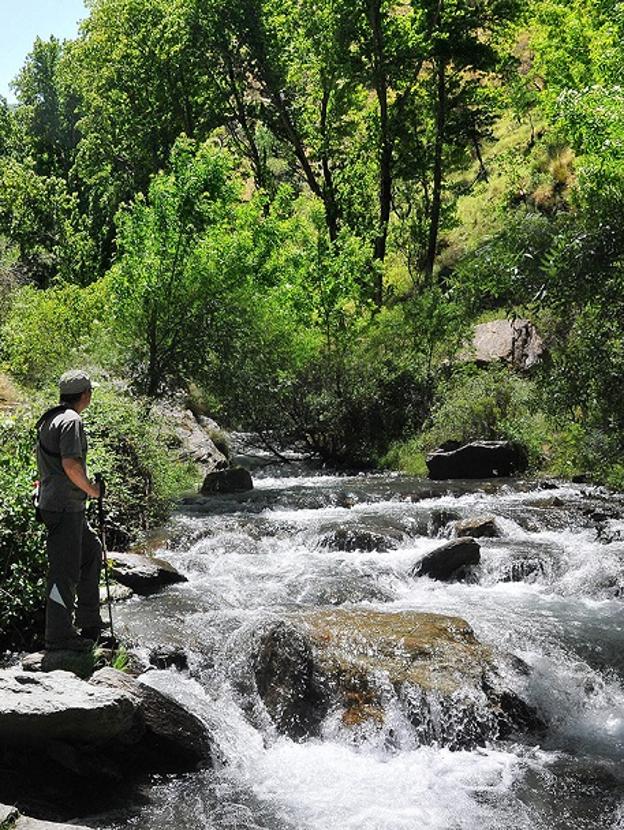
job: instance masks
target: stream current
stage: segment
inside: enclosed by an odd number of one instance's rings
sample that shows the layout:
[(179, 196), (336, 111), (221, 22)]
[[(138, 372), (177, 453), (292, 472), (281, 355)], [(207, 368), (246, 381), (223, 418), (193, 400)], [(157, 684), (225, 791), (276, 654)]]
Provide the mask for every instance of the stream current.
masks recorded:
[[(624, 580), (623, 504), (592, 487), (569, 485), (544, 490), (536, 482), (506, 481), (433, 483), (392, 474), (346, 476), (267, 466), (254, 472), (255, 489), (250, 494), (191, 501), (171, 520), (169, 543), (157, 552), (189, 578), (151, 598), (136, 598), (115, 607), (118, 629), (145, 649), (164, 644), (182, 646), (189, 656), (190, 672), (150, 671), (144, 680), (176, 696), (207, 723), (216, 743), (214, 769), (154, 780), (144, 793), (144, 803), (130, 813), (99, 816), (91, 824), (109, 830), (418, 830), (599, 830), (624, 828), (624, 602), (619, 596)], [(509, 677), (509, 684), (546, 720), (547, 732), (531, 739), (495, 740), (469, 752), (419, 744), (418, 735), (398, 707), (387, 708), (386, 723), (359, 740), (330, 711), (318, 737), (298, 742), (277, 734), (257, 697), (246, 700), (239, 679), (248, 670), (253, 633), (269, 620), (294, 609), (339, 607), (384, 611), (426, 611), (457, 615), (468, 621), (481, 643), (519, 657), (531, 670)], [(481, 562), (470, 582), (444, 583), (410, 576), (410, 570), (421, 557), (446, 541), (454, 519), (493, 514), (503, 536), (481, 540)], [(392, 540), (394, 550), (334, 551), (325, 541), (335, 530), (364, 530)]]

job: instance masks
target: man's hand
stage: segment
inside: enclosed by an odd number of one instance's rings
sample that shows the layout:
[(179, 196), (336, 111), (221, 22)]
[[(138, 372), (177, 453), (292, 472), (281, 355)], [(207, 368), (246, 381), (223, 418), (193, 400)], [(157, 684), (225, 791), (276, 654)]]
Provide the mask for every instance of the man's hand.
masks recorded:
[(90, 498), (97, 499), (100, 497), (100, 486), (97, 484), (92, 484), (86, 476), (83, 465), (80, 459), (76, 458), (62, 458), (62, 465), (65, 473), (74, 485), (78, 487), (86, 493)]

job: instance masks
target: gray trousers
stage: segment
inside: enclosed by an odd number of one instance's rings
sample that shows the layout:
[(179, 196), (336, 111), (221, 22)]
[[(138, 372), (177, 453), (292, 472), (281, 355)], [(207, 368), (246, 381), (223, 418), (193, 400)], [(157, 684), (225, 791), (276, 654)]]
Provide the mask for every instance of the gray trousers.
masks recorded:
[(84, 512), (55, 512), (42, 510), (41, 515), (47, 530), (47, 545), (48, 569), (45, 638), (46, 646), (61, 646), (70, 642), (78, 636), (76, 628), (101, 627), (99, 584), (102, 561), (102, 546), (96, 534), (88, 523)]

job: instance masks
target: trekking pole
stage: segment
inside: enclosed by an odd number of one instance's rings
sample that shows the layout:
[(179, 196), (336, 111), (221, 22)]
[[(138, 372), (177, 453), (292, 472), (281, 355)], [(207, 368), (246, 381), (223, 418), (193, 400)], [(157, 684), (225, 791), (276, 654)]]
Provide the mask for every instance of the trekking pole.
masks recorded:
[(98, 498), (98, 514), (100, 538), (102, 549), (104, 562), (105, 580), (111, 637), (114, 637), (112, 607), (108, 569), (108, 561), (105, 524), (104, 515), (104, 505), (105, 483), (102, 475), (98, 472), (94, 478), (100, 489), (100, 494)]

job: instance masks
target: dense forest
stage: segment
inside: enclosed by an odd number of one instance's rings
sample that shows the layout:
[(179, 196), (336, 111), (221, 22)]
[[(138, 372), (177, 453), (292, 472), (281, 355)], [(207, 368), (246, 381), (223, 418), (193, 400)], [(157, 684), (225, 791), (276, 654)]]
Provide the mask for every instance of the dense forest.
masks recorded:
[[(273, 442), (298, 440), (327, 462), (423, 471), (423, 454), (446, 439), (511, 438), (526, 445), (533, 469), (566, 476), (581, 473), (618, 487), (624, 483), (624, 411), (621, 387), (624, 362), (624, 4), (611, 0), (360, 0), (92, 0), (76, 41), (37, 40), (14, 83), (17, 105), (0, 101), (0, 357), (4, 398), (42, 399), (64, 369), (83, 364), (106, 382), (94, 415), (103, 448), (119, 434), (104, 424), (131, 424), (137, 463), (165, 465), (143, 413), (147, 400), (179, 393), (195, 408), (230, 426), (257, 431)], [(499, 366), (479, 370), (458, 358), (476, 322), (529, 317), (544, 338), (548, 355), (530, 375)], [(6, 493), (28, 480), (31, 421), (3, 421), (0, 472)], [(0, 541), (29, 520), (18, 495), (5, 499)], [(180, 481), (166, 473), (159, 500)]]

